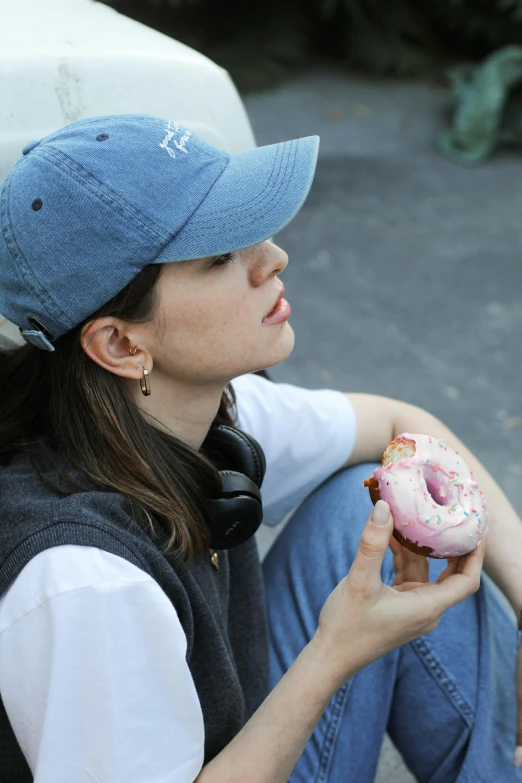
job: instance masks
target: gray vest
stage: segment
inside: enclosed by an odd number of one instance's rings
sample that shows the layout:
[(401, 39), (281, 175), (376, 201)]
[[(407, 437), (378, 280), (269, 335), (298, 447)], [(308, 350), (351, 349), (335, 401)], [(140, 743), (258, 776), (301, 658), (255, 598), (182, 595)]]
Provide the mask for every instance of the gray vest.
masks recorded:
[[(203, 713), (205, 732), (205, 764), (228, 744), (268, 694), (268, 649), (262, 573), (255, 537), (232, 549), (219, 552), (219, 571), (213, 570), (208, 555), (189, 569), (179, 559), (162, 555), (147, 533), (132, 518), (129, 504), (124, 495), (99, 489), (71, 468), (70, 474), (79, 477), (88, 490), (65, 496), (48, 489), (37, 476), (26, 456), (21, 454), (0, 472), (0, 595), (2, 595), (26, 564), (41, 551), (54, 546), (72, 544), (97, 547), (126, 559), (148, 574), (157, 582), (173, 604), (187, 638), (187, 662), (193, 678)], [(0, 700), (0, 780), (4, 783), (29, 783), (33, 779)], [(56, 474), (50, 473), (50, 477), (56, 482)]]

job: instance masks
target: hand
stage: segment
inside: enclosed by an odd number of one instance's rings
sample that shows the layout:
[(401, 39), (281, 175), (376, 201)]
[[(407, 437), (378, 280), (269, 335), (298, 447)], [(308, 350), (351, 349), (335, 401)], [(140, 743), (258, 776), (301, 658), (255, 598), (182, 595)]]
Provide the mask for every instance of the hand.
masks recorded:
[[(422, 563), (427, 559), (399, 551), (391, 542), (393, 530), (393, 519), (386, 502), (378, 501), (364, 529), (356, 556), (348, 574), (331, 593), (322, 609), (314, 641), (338, 687), (357, 671), (391, 650), (433, 630), (446, 609), (473, 594), (479, 587), (485, 547), (485, 541), (471, 553), (462, 557), (448, 559), (448, 564), (435, 583), (428, 582), (428, 563)], [(380, 574), (383, 558), (389, 544), (391, 545), (397, 570), (394, 586), (390, 587), (382, 582)], [(377, 525), (371, 518), (384, 516), (384, 524)]]

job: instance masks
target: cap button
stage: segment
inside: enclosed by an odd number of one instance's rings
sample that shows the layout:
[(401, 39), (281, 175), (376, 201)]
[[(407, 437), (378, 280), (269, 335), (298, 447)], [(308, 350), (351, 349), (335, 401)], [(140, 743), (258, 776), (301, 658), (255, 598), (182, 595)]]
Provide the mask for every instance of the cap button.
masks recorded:
[(35, 140), (28, 143), (23, 147), (22, 152), (23, 155), (26, 155), (31, 151), (39, 144), (39, 140)]

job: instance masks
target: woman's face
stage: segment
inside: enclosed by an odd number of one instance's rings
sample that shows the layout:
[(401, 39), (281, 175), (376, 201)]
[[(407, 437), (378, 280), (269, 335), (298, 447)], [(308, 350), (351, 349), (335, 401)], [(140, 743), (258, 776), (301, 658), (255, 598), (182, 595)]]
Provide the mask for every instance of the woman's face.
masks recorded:
[(160, 373), (178, 381), (191, 384), (221, 382), (225, 383), (239, 375), (274, 365), (282, 361), (291, 353), (294, 343), (294, 333), (287, 319), (273, 325), (262, 321), (273, 308), (282, 289), (282, 283), (276, 276), (287, 267), (288, 255), (280, 248), (269, 240), (226, 256), (205, 258), (167, 264), (158, 281), (159, 311), (147, 334), (147, 344), (153, 360), (153, 375)]

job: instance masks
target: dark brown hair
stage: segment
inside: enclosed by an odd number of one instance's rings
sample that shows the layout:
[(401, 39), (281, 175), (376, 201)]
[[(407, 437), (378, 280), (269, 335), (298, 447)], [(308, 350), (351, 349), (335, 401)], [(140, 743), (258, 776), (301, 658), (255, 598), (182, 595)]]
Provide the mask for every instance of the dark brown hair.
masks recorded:
[[(76, 327), (54, 342), (55, 352), (47, 352), (28, 344), (0, 352), (0, 467), (4, 467), (17, 454), (26, 451), (42, 482), (66, 495), (85, 489), (66, 469), (70, 462), (99, 487), (124, 494), (129, 500), (134, 518), (148, 529), (153, 538), (164, 540), (160, 550), (167, 553), (175, 552), (190, 564), (208, 548), (208, 512), (205, 497), (218, 496), (221, 483), (217, 469), (202, 452), (146, 422), (122, 378), (102, 368), (88, 356), (81, 346), (80, 335), (85, 324), (97, 317), (114, 316), (130, 323), (147, 323), (157, 314), (157, 282), (165, 265), (154, 264), (146, 267), (115, 297)], [(235, 424), (235, 395), (230, 384), (223, 393), (215, 423)], [(38, 460), (38, 445), (44, 442), (61, 482), (58, 486), (48, 477)]]

